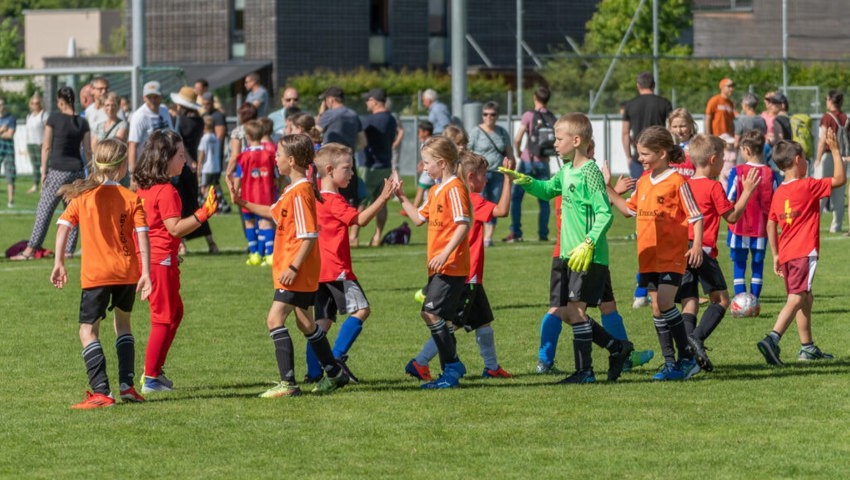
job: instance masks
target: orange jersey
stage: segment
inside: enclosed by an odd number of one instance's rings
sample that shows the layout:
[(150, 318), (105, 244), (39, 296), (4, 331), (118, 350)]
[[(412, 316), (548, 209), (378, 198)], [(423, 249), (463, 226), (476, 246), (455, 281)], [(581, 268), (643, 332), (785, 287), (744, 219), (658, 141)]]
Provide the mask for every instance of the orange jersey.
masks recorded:
[[(431, 187), (428, 193), (428, 198), (419, 210), (419, 217), (428, 223), (427, 256), (428, 262), (442, 252), (450, 242), (459, 224), (470, 224), (471, 210), (466, 188), (460, 179), (453, 176), (440, 183)], [(450, 254), (445, 263), (439, 271), (432, 271), (429, 267), (429, 276), (439, 273), (450, 276), (459, 276), (468, 277), (470, 270), (470, 254), (468, 234)]]
[(637, 244), (639, 269), (639, 273), (663, 272), (684, 273), (686, 266), (685, 254), (688, 248), (688, 224), (701, 220), (702, 216), (685, 178), (672, 168), (654, 178), (650, 175), (644, 175), (639, 178), (634, 193), (627, 202), (630, 212), (637, 217)]
[[(306, 179), (301, 179), (287, 187), (276, 203), (271, 206), (272, 217), (276, 224), (272, 270), (275, 289), (281, 289), (297, 292), (314, 292), (318, 290), (319, 276), (321, 267), (318, 239), (316, 199), (312, 184)], [(279, 280), (293, 262), (303, 241), (313, 238), (314, 242), (302, 265), (298, 266), (298, 272), (292, 284), (285, 286)]]
[(114, 182), (107, 182), (100, 186), (84, 192), (70, 202), (57, 223), (72, 228), (79, 224), (82, 242), (81, 285), (83, 289), (112, 285), (136, 284), (141, 276), (133, 233), (148, 230), (141, 200), (136, 194)]

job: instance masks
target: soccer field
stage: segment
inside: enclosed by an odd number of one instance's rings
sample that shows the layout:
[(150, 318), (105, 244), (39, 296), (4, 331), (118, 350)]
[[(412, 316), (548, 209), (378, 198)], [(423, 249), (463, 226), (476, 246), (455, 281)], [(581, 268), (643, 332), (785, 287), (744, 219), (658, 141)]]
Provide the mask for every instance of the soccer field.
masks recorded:
[[(654, 383), (650, 379), (662, 362), (649, 309), (632, 310), (631, 301), (636, 263), (633, 222), (617, 215), (609, 237), (614, 288), (631, 339), (639, 349), (657, 350), (652, 363), (624, 374), (615, 385), (603, 382), (608, 353), (594, 349), (598, 384), (578, 386), (553, 385), (561, 376), (535, 376), (540, 320), (547, 307), (552, 243), (536, 242), (536, 200), (525, 197), (525, 243), (503, 244), (509, 220), (499, 220), (496, 246), (487, 250), (485, 282), (496, 319), (493, 323), (501, 366), (515, 375), (512, 379), (484, 379), (474, 334), (457, 333), (459, 353), (469, 372), (458, 390), (424, 391), (402, 371), (430, 334), (418, 314), (412, 293), (426, 282), (424, 228), (415, 229), (411, 246), (354, 249), (354, 267), (374, 311), (351, 353), (349, 365), (362, 381), (330, 395), (267, 400), (256, 397), (277, 379), (277, 368), (264, 320), (273, 295), (268, 268), (245, 266), (244, 243), (236, 214), (211, 219), (222, 255), (207, 255), (204, 240), (192, 240), (181, 268), (185, 317), (168, 359), (167, 370), (176, 391), (148, 396), (148, 402), (91, 411), (73, 411), (67, 407), (83, 399), (87, 382), (78, 339), (79, 258), (68, 262), (70, 284), (60, 292), (49, 283), (52, 261), (0, 262), (0, 369), (0, 478), (168, 477), (178, 478), (591, 478), (844, 478), (850, 470), (850, 345), (847, 260), (850, 238), (822, 231), (822, 254), (815, 279), (814, 340), (837, 360), (816, 364), (795, 362), (799, 341), (793, 325), (781, 342), (784, 368), (768, 367), (754, 345), (769, 331), (785, 299), (780, 279), (766, 271), (760, 318), (726, 318), (708, 342), (715, 370), (678, 383)], [(16, 214), (0, 209), (0, 243), (4, 248), (30, 235), (36, 198), (25, 193), (28, 179), (20, 178)], [(137, 301), (133, 314), (138, 377), (141, 373), (149, 325), (148, 304)], [(105, 321), (100, 331), (113, 389), (118, 381), (113, 331)], [(571, 331), (565, 326), (557, 358), (559, 368), (573, 369)], [(289, 320), (296, 349), (296, 378), (304, 376), (304, 340)], [(726, 246), (720, 246), (720, 261), (731, 287), (731, 267)], [(397, 203), (390, 203), (389, 229), (401, 223)], [(53, 248), (56, 227), (51, 227), (45, 247)], [(361, 240), (370, 238), (373, 225), (362, 231)]]

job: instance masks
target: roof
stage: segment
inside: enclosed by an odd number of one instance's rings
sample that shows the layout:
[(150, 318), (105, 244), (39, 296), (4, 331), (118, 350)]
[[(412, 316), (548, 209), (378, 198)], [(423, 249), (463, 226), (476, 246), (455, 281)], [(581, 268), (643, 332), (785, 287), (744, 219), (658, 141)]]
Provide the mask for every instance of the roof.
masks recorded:
[(230, 85), (250, 73), (258, 71), (271, 66), (271, 61), (233, 61), (224, 63), (175, 64), (173, 65), (182, 69), (188, 82), (193, 82), (197, 79), (202, 78), (206, 79), (209, 83), (210, 90), (214, 90), (222, 86)]

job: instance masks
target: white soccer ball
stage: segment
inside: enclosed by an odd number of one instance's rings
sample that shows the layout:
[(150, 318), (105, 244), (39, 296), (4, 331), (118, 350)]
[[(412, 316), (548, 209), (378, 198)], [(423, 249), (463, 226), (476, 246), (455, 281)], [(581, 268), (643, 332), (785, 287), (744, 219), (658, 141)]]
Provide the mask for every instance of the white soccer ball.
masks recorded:
[(742, 292), (734, 297), (731, 302), (730, 309), (731, 316), (735, 318), (756, 317), (760, 314), (760, 304), (758, 298), (752, 294), (747, 292)]

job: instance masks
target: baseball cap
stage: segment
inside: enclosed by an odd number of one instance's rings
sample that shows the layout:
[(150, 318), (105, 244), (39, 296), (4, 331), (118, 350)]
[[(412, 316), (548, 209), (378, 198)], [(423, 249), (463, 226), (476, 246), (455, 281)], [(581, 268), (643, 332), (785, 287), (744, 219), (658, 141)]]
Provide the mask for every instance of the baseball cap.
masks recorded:
[(156, 81), (151, 81), (144, 84), (143, 89), (143, 97), (147, 96), (152, 95), (162, 96), (160, 83)]
[(381, 88), (373, 88), (367, 92), (362, 95), (362, 100), (367, 100), (371, 98), (379, 102), (384, 103), (386, 100), (386, 91)]
[(341, 99), (344, 98), (344, 92), (340, 87), (336, 86), (332, 86), (327, 88), (323, 93), (319, 95), (319, 99), (324, 99), (328, 97), (336, 97)]
[(732, 79), (728, 78), (724, 78), (720, 81), (719, 86), (721, 89), (728, 85), (730, 85), (734, 86), (734, 82)]

